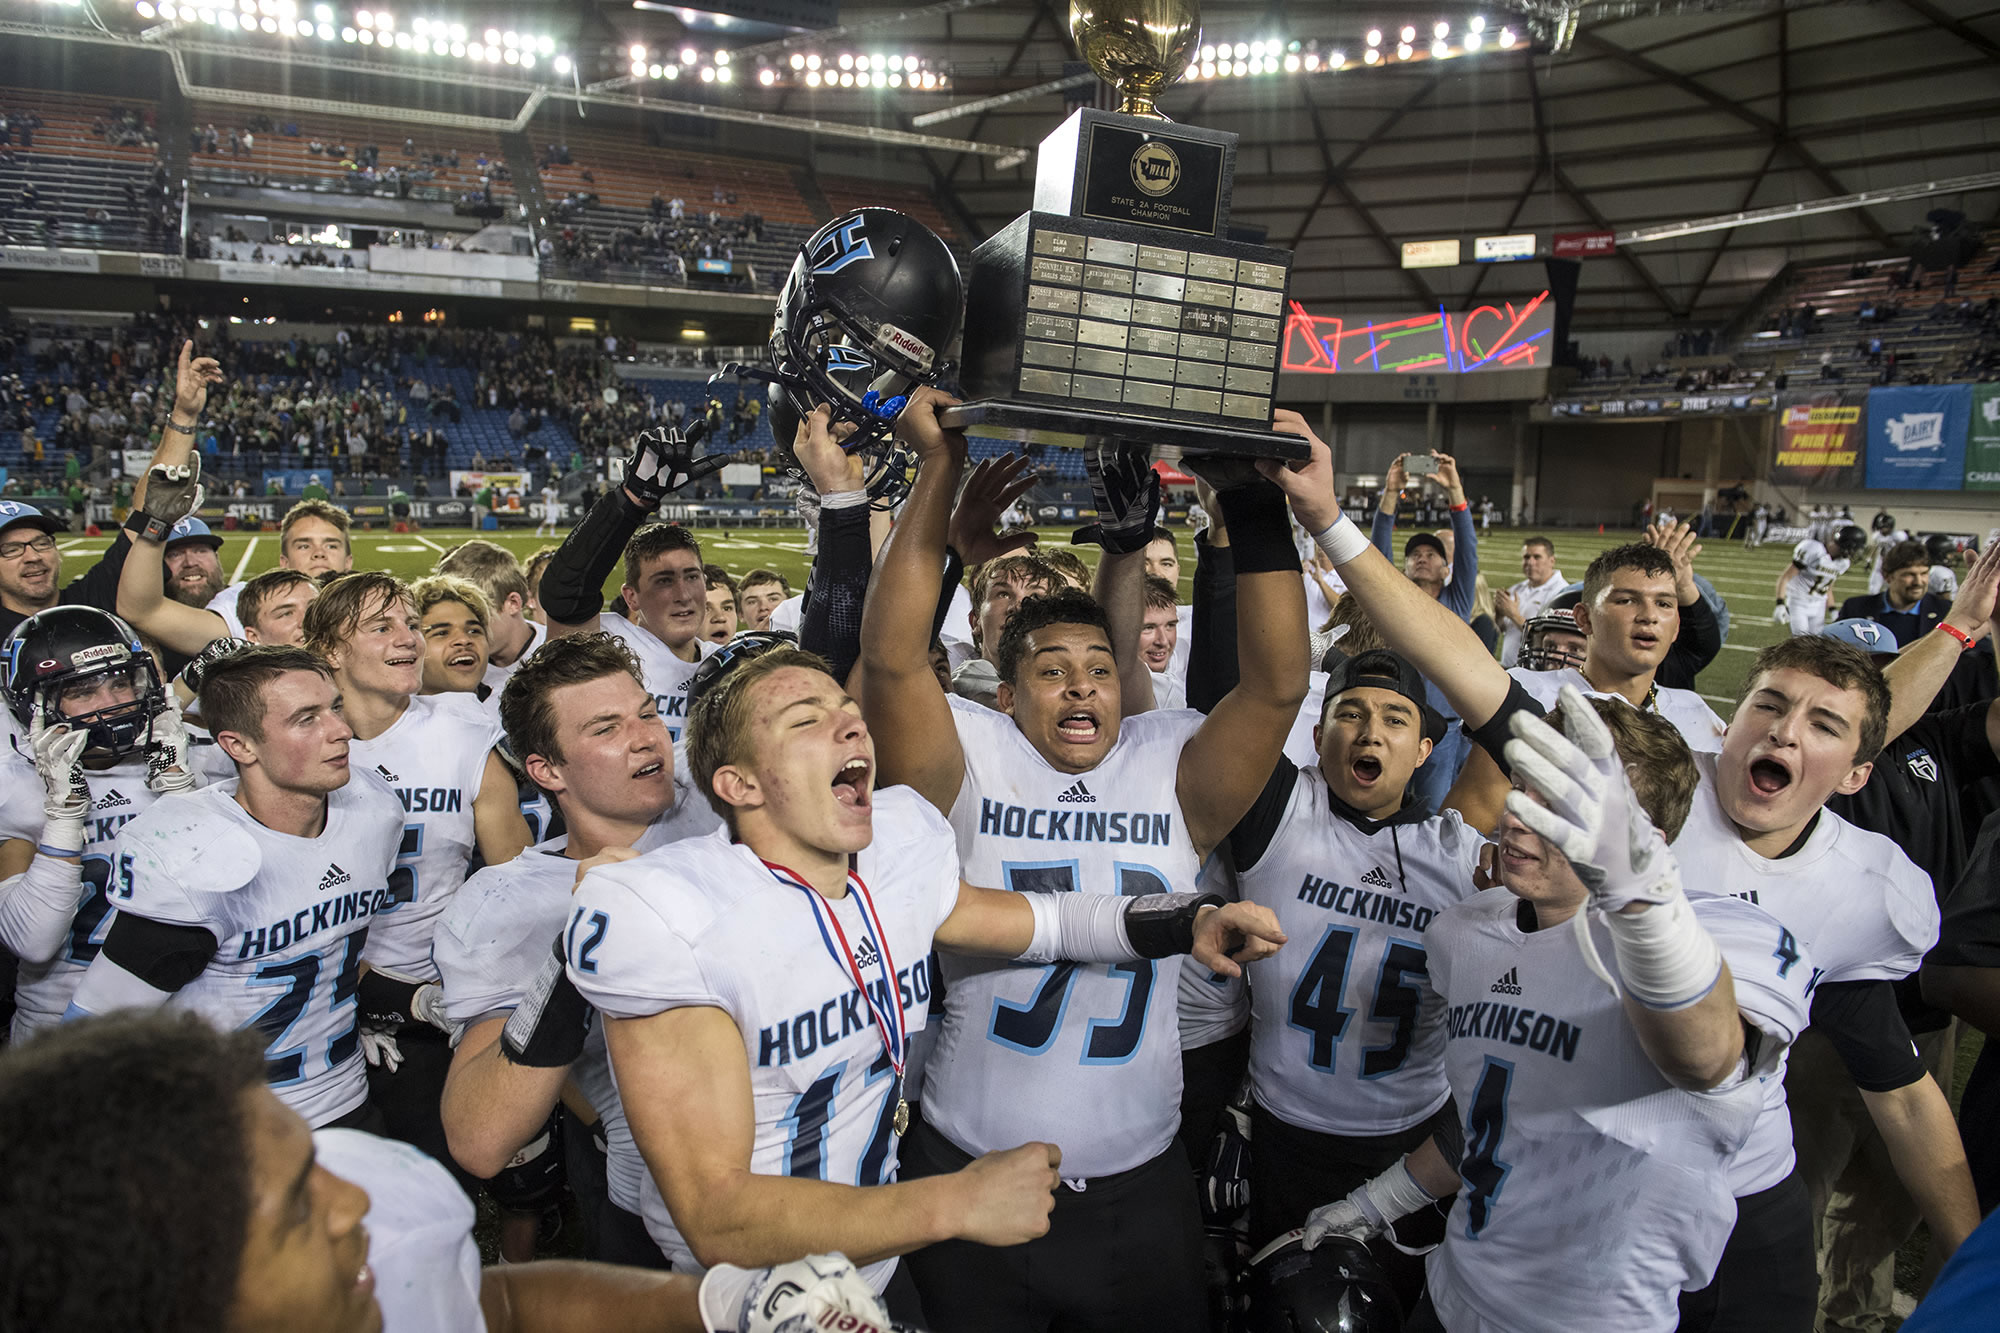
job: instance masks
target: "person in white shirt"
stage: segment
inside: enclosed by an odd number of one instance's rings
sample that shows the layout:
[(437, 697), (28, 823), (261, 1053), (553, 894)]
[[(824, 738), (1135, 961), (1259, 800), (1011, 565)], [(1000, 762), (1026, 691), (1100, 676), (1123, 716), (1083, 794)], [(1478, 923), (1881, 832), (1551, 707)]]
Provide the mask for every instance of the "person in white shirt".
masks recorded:
[(1528, 622), (1543, 613), (1569, 583), (1555, 564), (1553, 542), (1542, 535), (1525, 539), (1520, 553), (1524, 578), (1495, 596), (1495, 612), (1503, 632), (1500, 660), (1502, 666), (1510, 668), (1518, 664), (1524, 630)]
[(562, 514), (559, 492), (552, 482), (542, 488), (540, 494), (540, 514), (534, 536), (554, 535), (560, 526)]
[[(896, 424), (921, 459), (917, 482), (879, 561), (865, 611), (858, 681), (885, 780), (910, 783), (950, 824), (971, 878), (1087, 900), (1193, 889), (1205, 855), (1226, 836), (1269, 778), (1307, 687), (1304, 599), (1282, 496), (1258, 484), (1223, 491), (1236, 573), (1240, 656), (1238, 683), (1208, 713), (1125, 710), (1151, 689), (1112, 648), (1137, 643), (1140, 583), (1104, 607), (1070, 588), (1024, 602), (993, 646), (999, 712), (950, 700), (925, 662), (953, 497), (966, 464), (966, 439), (937, 422), (950, 397), (920, 389)], [(935, 1322), (965, 1326), (995, 1310), (1009, 1329), (1048, 1320), (1176, 1333), (1205, 1326), (1198, 1215), (1180, 1147), (1179, 965), (1035, 968), (949, 959), (943, 1030), (926, 1066), (922, 1117), (903, 1158), (912, 1174), (947, 1177), (969, 1160), (1024, 1139), (1061, 1139), (1065, 1179), (1047, 1234), (1014, 1253), (955, 1242), (930, 1246), (910, 1259), (928, 1313)], [(1158, 485), (1142, 450), (1103, 449), (1090, 460), (1101, 588), (1157, 550)], [(1304, 433), (1296, 413), (1277, 413), (1278, 429)], [(1112, 617), (1129, 617), (1129, 640), (1110, 631)]]
[(743, 638), (719, 653), (698, 676), (689, 733), (694, 782), (729, 827), (646, 853), (608, 846), (583, 872), (564, 933), (569, 983), (605, 1017), (606, 1043), (633, 1135), (650, 1168), (644, 1207), (648, 1231), (678, 1269), (767, 1262), (832, 1247), (852, 1256), (875, 1291), (888, 1290), (898, 1255), (954, 1237), (991, 1246), (1015, 1246), (1045, 1231), (1063, 1152), (1047, 1141), (1010, 1145), (943, 1177), (898, 1183), (899, 1140), (911, 1124), (903, 1078), (911, 1039), (927, 1022), (932, 948), (1013, 958), (1066, 970), (1093, 959), (1136, 973), (1190, 949), (1210, 968), (1231, 971), (1276, 949), (1277, 924), (1262, 909), (1181, 895), (1126, 896), (984, 890), (963, 881), (952, 827), (916, 791), (877, 787), (873, 739), (856, 706), (816, 656), (767, 638)]
[(436, 572), (468, 579), (484, 594), (488, 609), (487, 658), (482, 683), (497, 694), (516, 665), (545, 640), (546, 628), (529, 616), (531, 597), (527, 577), (513, 553), (490, 541), (475, 538), (454, 548), (437, 561)]
[(1303, 1231), (1307, 1247), (1333, 1234), (1363, 1240), (1454, 1194), (1442, 1243), (1429, 1257), (1424, 1301), (1404, 1326), (1411, 1333), (1487, 1333), (1530, 1328), (1605, 1328), (1627, 1333), (1667, 1333), (1679, 1324), (1681, 1290), (1704, 1285), (1720, 1259), (1737, 1213), (1724, 1166), (1749, 1133), (1786, 1049), (1806, 1023), (1807, 966), (1772, 917), (1737, 899), (1691, 900), (1666, 840), (1678, 832), (1699, 779), (1685, 742), (1659, 717), (1563, 687), (1558, 732), (1527, 709), (1513, 715), (1507, 752), (1521, 785), (1508, 797), (1495, 866), (1507, 893), (1480, 892), (1443, 911), (1425, 932), (1431, 1024), (1442, 1031), (1444, 1071), (1461, 1119), (1383, 1173), (1314, 1213)]
[[(471, 1203), (437, 1162), (399, 1143), (350, 1129), (313, 1130), (264, 1086), (263, 1051), (254, 1034), (222, 1032), (189, 1013), (125, 1013), (81, 1022), (0, 1056), (0, 1164), (11, 1190), (0, 1233), (13, 1264), (0, 1284), (0, 1302), (24, 1328), (146, 1330), (157, 1333), (589, 1333), (609, 1329), (667, 1333), (771, 1333), (802, 1327), (888, 1333), (888, 1317), (843, 1258), (826, 1254), (754, 1271), (731, 1268), (696, 1277), (569, 1261), (481, 1268)], [(119, 1251), (122, 1263), (108, 1270), (88, 1237)]]
[(1832, 590), (1838, 578), (1847, 572), (1853, 560), (1862, 553), (1866, 538), (1859, 527), (1843, 524), (1826, 544), (1809, 537), (1795, 544), (1790, 562), (1779, 575), (1775, 587), (1774, 623), (1788, 627), (1794, 636), (1819, 634), (1832, 604)]
[[(293, 504), (281, 522), (279, 537), (279, 567), (299, 571), (322, 583), (331, 574), (353, 569), (353, 556), (349, 533), (351, 519), (347, 511), (324, 500), (308, 499)], [(224, 620), (231, 637), (244, 637), (245, 622), (237, 616), (237, 601), (246, 584), (239, 583), (223, 588), (206, 606)]]
[[(469, 877), (440, 922), (434, 947), (456, 1045), (443, 1093), (442, 1118), (453, 1155), (471, 1174), (492, 1180), (546, 1136), (550, 1116), (569, 1104), (562, 1136), (588, 1135), (605, 1141), (607, 1159), (584, 1180), (571, 1179), (595, 1258), (656, 1268), (667, 1264), (639, 1219), (645, 1173), (610, 1072), (601, 1023), (564, 976), (561, 944), (579, 864), (613, 845), (642, 851), (717, 828), (721, 822), (688, 778), (629, 649), (612, 635), (567, 636), (532, 655), (503, 691), (499, 703), (510, 747), (562, 815), (568, 832)], [(561, 1095), (571, 1080), (597, 1118), (591, 1125)]]

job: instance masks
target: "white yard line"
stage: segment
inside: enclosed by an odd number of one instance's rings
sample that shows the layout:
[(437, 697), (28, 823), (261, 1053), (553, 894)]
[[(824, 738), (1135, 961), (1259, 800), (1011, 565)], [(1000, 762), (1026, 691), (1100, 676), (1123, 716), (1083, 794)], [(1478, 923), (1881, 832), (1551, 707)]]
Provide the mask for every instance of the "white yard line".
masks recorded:
[(242, 582), (256, 548), (261, 541), (261, 536), (252, 536), (246, 544), (234, 568), (230, 577), (232, 583)]
[(414, 540), (421, 543), (441, 555), (447, 553), (445, 548), (418, 533), (410, 533), (409, 536)]

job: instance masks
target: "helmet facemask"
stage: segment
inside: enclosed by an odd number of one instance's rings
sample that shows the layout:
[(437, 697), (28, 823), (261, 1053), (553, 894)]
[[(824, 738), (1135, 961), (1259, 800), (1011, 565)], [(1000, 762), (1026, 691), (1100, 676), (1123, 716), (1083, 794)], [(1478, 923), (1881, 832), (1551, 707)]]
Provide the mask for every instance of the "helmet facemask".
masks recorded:
[[(33, 711), (45, 725), (88, 730), (89, 736), (83, 758), (87, 767), (106, 767), (143, 752), (151, 740), (152, 722), (165, 708), (164, 692), (150, 654), (138, 653), (122, 661), (108, 661), (104, 666), (66, 673), (37, 683), (34, 692)], [(100, 689), (107, 683), (130, 683), (134, 698), (72, 715), (62, 711), (63, 698), (87, 695)]]

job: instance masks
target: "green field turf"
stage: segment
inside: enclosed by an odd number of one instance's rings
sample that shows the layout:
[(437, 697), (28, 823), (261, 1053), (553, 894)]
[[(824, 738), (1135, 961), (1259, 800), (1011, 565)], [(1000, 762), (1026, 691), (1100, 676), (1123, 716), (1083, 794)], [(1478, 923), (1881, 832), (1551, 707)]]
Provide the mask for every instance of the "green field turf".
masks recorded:
[[(1771, 545), (1752, 551), (1735, 542), (1710, 541), (1695, 565), (1728, 599), (1733, 619), (1722, 654), (1699, 679), (1699, 689), (1726, 718), (1754, 652), (1786, 633), (1771, 623), (1772, 590), (1778, 573), (1788, 563), (1789, 545)], [(467, 530), (438, 529), (409, 534), (355, 531), (354, 540), (359, 567), (385, 569), (409, 579), (431, 571), (440, 554), (475, 534), (494, 540), (524, 557), (547, 541), (524, 528), (477, 534)], [(804, 529), (788, 528), (702, 530), (705, 558), (739, 574), (761, 566), (776, 569), (799, 587), (808, 568)], [(1604, 548), (1638, 538), (1633, 531), (1556, 530), (1546, 532), (1556, 545), (1558, 567), (1572, 580), (1580, 578), (1591, 557)], [(277, 565), (276, 534), (227, 534), (220, 556), (225, 573), (238, 580)], [(1519, 580), (1519, 549), (1524, 530), (1495, 528), (1481, 537), (1481, 559), (1489, 584), (1498, 589)], [(73, 577), (109, 545), (106, 538), (65, 539), (65, 578)], [(1859, 564), (1835, 586), (1835, 601), (1866, 590), (1866, 572)], [(1182, 531), (1182, 595), (1188, 596), (1192, 585), (1192, 549)], [(1067, 543), (1067, 529), (1043, 528), (1044, 542)], [(613, 576), (606, 593), (614, 592), (619, 576)], [(1092, 547), (1083, 549), (1087, 561), (1095, 555)]]

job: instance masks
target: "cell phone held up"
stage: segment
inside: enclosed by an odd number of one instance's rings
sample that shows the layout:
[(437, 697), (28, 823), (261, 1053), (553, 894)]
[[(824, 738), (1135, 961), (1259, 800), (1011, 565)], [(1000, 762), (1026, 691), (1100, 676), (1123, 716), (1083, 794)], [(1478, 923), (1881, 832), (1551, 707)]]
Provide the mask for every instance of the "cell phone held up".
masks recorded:
[(1427, 453), (1411, 453), (1404, 459), (1405, 474), (1412, 479), (1423, 476), (1435, 476), (1440, 463), (1434, 455)]

